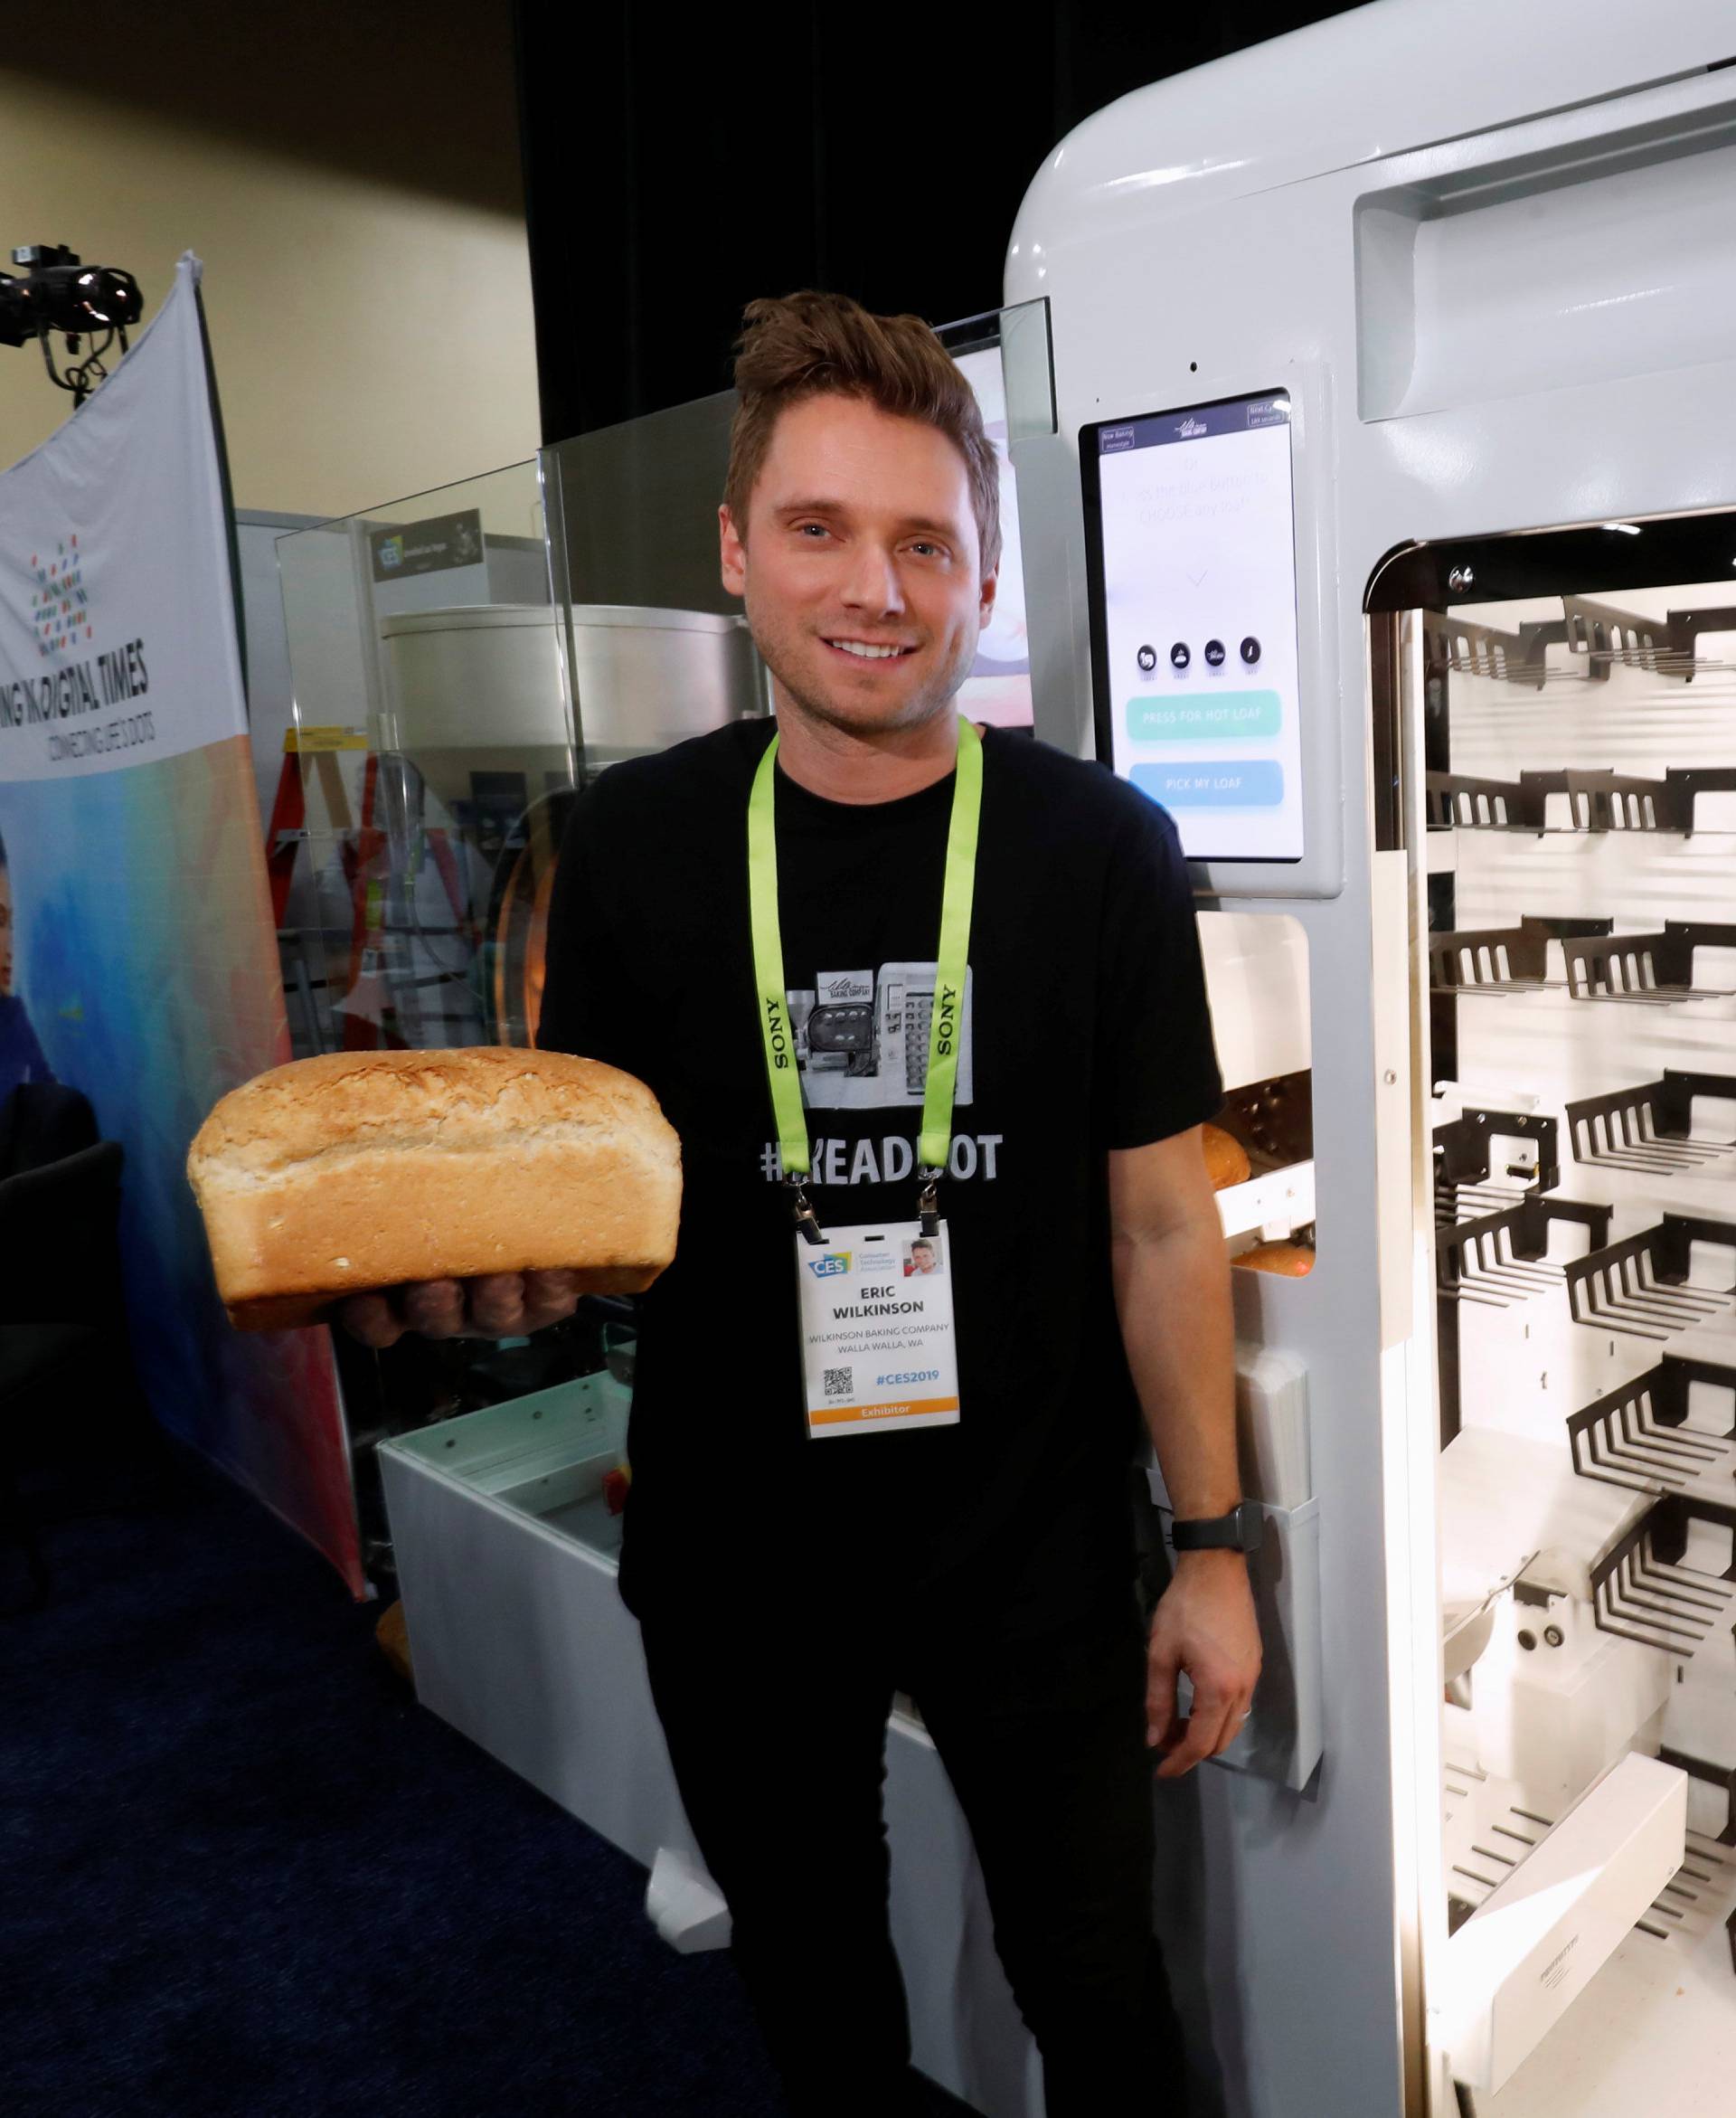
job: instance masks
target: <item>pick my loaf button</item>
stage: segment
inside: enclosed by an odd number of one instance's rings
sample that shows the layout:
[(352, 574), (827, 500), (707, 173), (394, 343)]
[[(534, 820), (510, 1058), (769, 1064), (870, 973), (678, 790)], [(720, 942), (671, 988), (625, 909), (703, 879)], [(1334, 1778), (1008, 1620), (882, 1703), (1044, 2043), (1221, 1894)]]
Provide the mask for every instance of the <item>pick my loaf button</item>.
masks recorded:
[(1169, 765), (1137, 764), (1131, 769), (1133, 784), (1167, 808), (1267, 808), (1280, 805), (1284, 798), (1283, 768), (1276, 760), (1249, 761), (1194, 761)]

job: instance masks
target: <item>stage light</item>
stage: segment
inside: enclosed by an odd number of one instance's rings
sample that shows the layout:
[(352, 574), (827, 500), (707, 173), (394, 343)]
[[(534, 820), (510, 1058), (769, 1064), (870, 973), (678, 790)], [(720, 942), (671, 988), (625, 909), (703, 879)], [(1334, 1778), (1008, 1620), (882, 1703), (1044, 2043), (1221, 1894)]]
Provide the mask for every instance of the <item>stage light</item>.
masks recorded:
[[(22, 345), (33, 337), (40, 343), (49, 377), (81, 402), (108, 373), (101, 359), (118, 337), (123, 355), (127, 349), (127, 327), (140, 320), (144, 297), (132, 275), (118, 268), (86, 265), (66, 246), (37, 244), (14, 248), (11, 261), (23, 269), (17, 274), (0, 272), (0, 345)], [(68, 364), (63, 374), (56, 366), (50, 338), (57, 335), (65, 337)], [(99, 336), (101, 342), (85, 350), (83, 340)]]

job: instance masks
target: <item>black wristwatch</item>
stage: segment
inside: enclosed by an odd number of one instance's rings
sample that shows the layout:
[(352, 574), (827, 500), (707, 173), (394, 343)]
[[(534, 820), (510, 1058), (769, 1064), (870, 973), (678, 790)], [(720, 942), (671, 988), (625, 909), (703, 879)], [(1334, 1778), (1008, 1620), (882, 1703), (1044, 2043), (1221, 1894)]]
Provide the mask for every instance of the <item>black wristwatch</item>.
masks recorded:
[(1228, 1547), (1248, 1555), (1259, 1550), (1263, 1532), (1263, 1512), (1258, 1501), (1244, 1500), (1228, 1514), (1215, 1518), (1175, 1519), (1172, 1522), (1171, 1543), (1176, 1552)]

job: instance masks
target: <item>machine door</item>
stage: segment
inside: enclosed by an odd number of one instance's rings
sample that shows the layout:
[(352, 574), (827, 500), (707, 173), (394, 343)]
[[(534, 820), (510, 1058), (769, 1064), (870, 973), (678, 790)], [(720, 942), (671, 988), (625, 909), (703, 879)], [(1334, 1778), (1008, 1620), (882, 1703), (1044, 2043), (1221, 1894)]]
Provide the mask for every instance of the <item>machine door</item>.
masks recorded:
[(1707, 515), (1411, 549), (1382, 565), (1369, 595), (1381, 842), (1409, 846), (1415, 917), (1413, 1015), (1421, 1045), (1435, 1298), (1433, 1401), (1412, 1407), (1438, 1443), (1440, 1833), (1422, 1968), (1438, 2107), (1498, 2118), (1621, 2118), (1638, 2110), (1729, 2110), (1736, 2048), (1736, 517)]

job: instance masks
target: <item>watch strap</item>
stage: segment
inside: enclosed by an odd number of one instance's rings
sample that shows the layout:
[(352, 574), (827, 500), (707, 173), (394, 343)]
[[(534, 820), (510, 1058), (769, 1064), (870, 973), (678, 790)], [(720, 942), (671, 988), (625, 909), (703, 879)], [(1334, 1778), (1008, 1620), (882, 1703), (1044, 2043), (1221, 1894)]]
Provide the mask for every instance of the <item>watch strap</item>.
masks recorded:
[(1211, 1518), (1174, 1518), (1171, 1527), (1171, 1543), (1176, 1552), (1229, 1547), (1248, 1554), (1258, 1548), (1263, 1516), (1258, 1503), (1245, 1500), (1225, 1515)]

